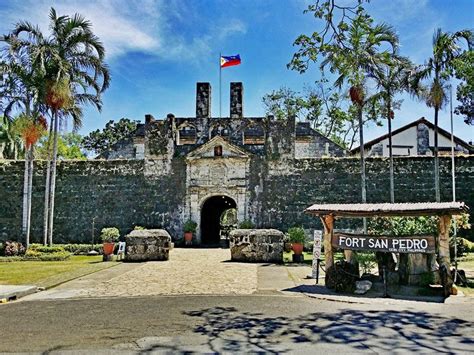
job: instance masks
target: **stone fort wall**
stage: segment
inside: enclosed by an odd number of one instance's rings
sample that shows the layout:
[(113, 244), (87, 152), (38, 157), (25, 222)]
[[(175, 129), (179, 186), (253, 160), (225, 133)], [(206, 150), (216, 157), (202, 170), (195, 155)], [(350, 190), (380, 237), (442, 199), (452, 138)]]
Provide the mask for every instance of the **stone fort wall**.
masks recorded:
[[(117, 226), (123, 235), (136, 225), (167, 229), (175, 240), (181, 239), (186, 193), (186, 161), (178, 157), (168, 161), (128, 160), (63, 161), (58, 163), (54, 242), (91, 242), (93, 223), (96, 241), (101, 228), (108, 226)], [(305, 215), (302, 211), (313, 203), (356, 202), (360, 200), (360, 184), (359, 159), (351, 158), (292, 159), (275, 160), (252, 157), (247, 187), (249, 197), (248, 216), (258, 227), (275, 228), (285, 231), (289, 226), (302, 225), (306, 228), (321, 228), (319, 219)], [(19, 239), (21, 227), (24, 161), (0, 161), (0, 240)], [(397, 202), (432, 201), (434, 197), (433, 159), (429, 157), (395, 158), (395, 194)], [(367, 202), (384, 202), (389, 200), (389, 159), (371, 157), (367, 162)], [(456, 157), (457, 198), (474, 208), (474, 157)], [(35, 243), (41, 241), (44, 191), (44, 162), (35, 162), (32, 220), (32, 238)], [(449, 158), (440, 158), (441, 196), (443, 201), (451, 201), (451, 163)], [(347, 222), (341, 223), (338, 227), (347, 226)], [(159, 168), (150, 169), (153, 165)]]

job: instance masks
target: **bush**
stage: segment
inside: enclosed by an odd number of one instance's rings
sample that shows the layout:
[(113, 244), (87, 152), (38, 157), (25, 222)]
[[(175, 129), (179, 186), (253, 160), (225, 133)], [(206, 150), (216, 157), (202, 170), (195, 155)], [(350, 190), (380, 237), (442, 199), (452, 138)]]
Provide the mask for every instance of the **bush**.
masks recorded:
[(101, 231), (101, 240), (105, 243), (112, 243), (117, 242), (120, 236), (120, 233), (118, 229), (114, 227), (110, 227), (108, 228), (103, 228)]
[(53, 253), (64, 252), (65, 250), (62, 246), (58, 245), (48, 246), (44, 246), (40, 244), (31, 244), (29, 249), (28, 250), (28, 251), (32, 250), (36, 251), (40, 253)]
[(239, 229), (252, 229), (256, 226), (254, 224), (251, 220), (245, 220), (239, 223)]
[(376, 257), (374, 253), (366, 253), (358, 252), (356, 253), (355, 253), (357, 261), (362, 270), (362, 274), (363, 273), (369, 274), (373, 268), (377, 265), (377, 262)]
[(22, 243), (11, 241), (6, 241), (4, 245), (4, 255), (8, 257), (15, 256), (20, 256), (24, 255), (26, 250)]
[(304, 229), (300, 227), (293, 227), (289, 229), (288, 230), (287, 235), (288, 233), (289, 241), (292, 243), (300, 243), (304, 244), (306, 240), (306, 237)]
[(75, 255), (86, 255), (90, 252), (94, 250), (102, 254), (102, 245), (100, 244), (93, 244), (95, 245), (87, 244), (61, 244), (60, 246), (64, 248), (64, 250)]
[(146, 228), (142, 226), (136, 225), (133, 230), (146, 230)]
[(187, 220), (184, 225), (184, 232), (187, 233), (195, 233), (197, 227), (197, 223), (195, 221), (191, 220)]
[(25, 260), (49, 261), (62, 261), (67, 259), (72, 255), (69, 253), (64, 251), (60, 252), (47, 252), (43, 253), (38, 251), (39, 250), (32, 249), (28, 249), (25, 254), (24, 259)]

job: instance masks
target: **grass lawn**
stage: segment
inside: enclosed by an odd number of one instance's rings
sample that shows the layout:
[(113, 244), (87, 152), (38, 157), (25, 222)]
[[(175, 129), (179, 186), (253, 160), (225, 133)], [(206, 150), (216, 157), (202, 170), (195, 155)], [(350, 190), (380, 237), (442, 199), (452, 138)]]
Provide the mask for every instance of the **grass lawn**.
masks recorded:
[(468, 285), (468, 287), (463, 287), (457, 286), (457, 288), (463, 292), (467, 296), (474, 297), (474, 253), (470, 253), (465, 256), (458, 259), (458, 269), (464, 270), (466, 274)]
[(68, 260), (62, 261), (24, 261), (0, 262), (0, 284), (9, 285), (26, 284), (30, 284), (47, 287), (51, 283), (62, 281), (52, 281), (63, 274), (72, 275), (69, 279), (73, 278), (74, 275), (78, 275), (90, 273), (106, 267), (110, 267), (112, 263), (102, 263), (102, 256), (71, 256)]

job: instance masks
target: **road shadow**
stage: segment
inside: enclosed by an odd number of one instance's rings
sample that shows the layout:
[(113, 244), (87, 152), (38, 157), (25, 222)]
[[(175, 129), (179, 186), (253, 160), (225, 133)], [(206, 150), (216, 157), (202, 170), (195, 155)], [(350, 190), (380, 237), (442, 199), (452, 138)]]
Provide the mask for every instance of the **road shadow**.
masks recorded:
[[(349, 296), (355, 303), (358, 300), (366, 300), (370, 302), (370, 299), (384, 299), (384, 294), (383, 285), (378, 285), (365, 294), (363, 295), (358, 295), (351, 293), (339, 293), (329, 289), (322, 285), (299, 285), (294, 287), (282, 290), (282, 291), (300, 293), (310, 294), (318, 296), (330, 296), (336, 299), (339, 298), (346, 300)], [(436, 295), (432, 294), (426, 295), (420, 295), (415, 292), (421, 288), (415, 287), (400, 287), (396, 288), (388, 288), (388, 298), (396, 300), (401, 300), (436, 303), (443, 303), (445, 299), (442, 295)]]
[[(189, 317), (202, 319), (193, 331), (207, 341), (206, 352), (251, 352), (280, 353), (304, 349), (318, 351), (328, 350), (349, 352), (353, 351), (357, 352), (370, 350), (378, 353), (391, 352), (455, 353), (472, 351), (474, 344), (470, 322), (454, 318), (447, 318), (423, 312), (411, 311), (363, 311), (347, 309), (334, 313), (318, 312), (296, 317), (269, 317), (259, 313), (241, 312), (233, 307), (216, 307), (183, 313)], [(181, 348), (155, 344), (142, 352), (161, 350), (186, 351), (186, 347)]]

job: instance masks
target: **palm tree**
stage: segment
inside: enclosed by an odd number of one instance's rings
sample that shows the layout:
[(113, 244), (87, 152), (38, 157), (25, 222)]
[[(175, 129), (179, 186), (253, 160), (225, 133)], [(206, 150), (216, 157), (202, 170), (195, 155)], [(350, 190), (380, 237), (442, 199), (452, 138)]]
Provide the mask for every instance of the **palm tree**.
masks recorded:
[[(434, 158), (435, 196), (436, 201), (440, 202), (439, 164), (438, 149), (438, 121), (439, 111), (447, 101), (447, 93), (448, 87), (447, 82), (452, 75), (454, 62), (463, 52), (460, 43), (463, 38), (466, 42), (470, 51), (474, 43), (474, 33), (469, 30), (464, 30), (453, 33), (444, 32), (439, 28), (435, 32), (433, 38), (433, 55), (417, 72), (413, 77), (412, 84), (413, 89), (423, 94), (420, 95), (428, 107), (434, 108), (434, 151), (433, 149)], [(421, 81), (431, 78), (426, 90), (420, 91)]]
[(57, 143), (59, 120), (72, 116), (75, 127), (80, 127), (82, 116), (80, 105), (91, 103), (101, 110), (101, 94), (109, 87), (110, 77), (109, 70), (104, 62), (105, 52), (103, 45), (93, 33), (91, 23), (78, 14), (71, 16), (58, 16), (52, 7), (49, 14), (51, 33), (48, 37), (42, 36), (32, 25), (26, 22), (19, 23), (13, 32), (16, 37), (25, 35), (24, 45), (29, 46), (31, 42), (39, 43), (40, 52), (44, 54), (42, 58), (41, 65), (44, 70), (44, 78), (41, 90), (41, 100), (48, 108), (51, 114), (51, 124), (53, 143), (47, 171), (45, 197), (44, 242), (52, 245), (54, 206), (57, 151)]
[[(379, 63), (386, 62), (389, 57), (395, 52), (398, 46), (398, 37), (391, 26), (384, 24), (372, 25), (372, 19), (362, 12), (352, 21), (344, 41), (328, 46), (326, 53), (326, 57), (321, 64), (322, 70), (328, 65), (330, 72), (340, 74), (335, 82), (335, 86), (341, 88), (345, 82), (350, 85), (349, 93), (352, 102), (357, 108), (359, 128), (362, 202), (366, 203), (366, 191), (365, 160), (363, 126), (363, 114), (364, 106), (371, 100), (368, 96), (365, 87), (368, 75)], [(364, 219), (364, 229), (366, 229), (366, 223)]]
[(413, 67), (412, 63), (407, 58), (395, 56), (385, 63), (380, 63), (373, 68), (370, 77), (375, 80), (376, 83), (379, 90), (378, 95), (383, 101), (385, 108), (384, 110), (388, 124), (389, 150), (390, 172), (390, 200), (393, 204), (395, 200), (394, 191), (394, 169), (392, 149), (392, 133), (391, 120), (394, 118), (393, 105), (394, 96), (399, 93), (409, 89), (409, 77)]
[[(4, 79), (0, 89), (0, 96), (4, 113), (5, 122), (16, 131), (14, 137), (22, 137), (25, 150), (25, 165), (23, 199), (22, 231), (27, 248), (30, 242), (31, 208), (33, 165), (33, 149), (37, 139), (32, 139), (37, 136), (39, 124), (44, 125), (41, 113), (44, 108), (38, 100), (42, 69), (38, 64), (42, 55), (37, 42), (43, 40), (39, 29), (31, 27), (31, 31), (37, 34), (37, 41), (29, 41), (28, 45), (13, 33), (0, 37), (0, 41), (6, 44), (1, 53), (0, 68), (0, 76)], [(19, 119), (13, 120), (10, 114), (14, 110), (23, 112)]]

